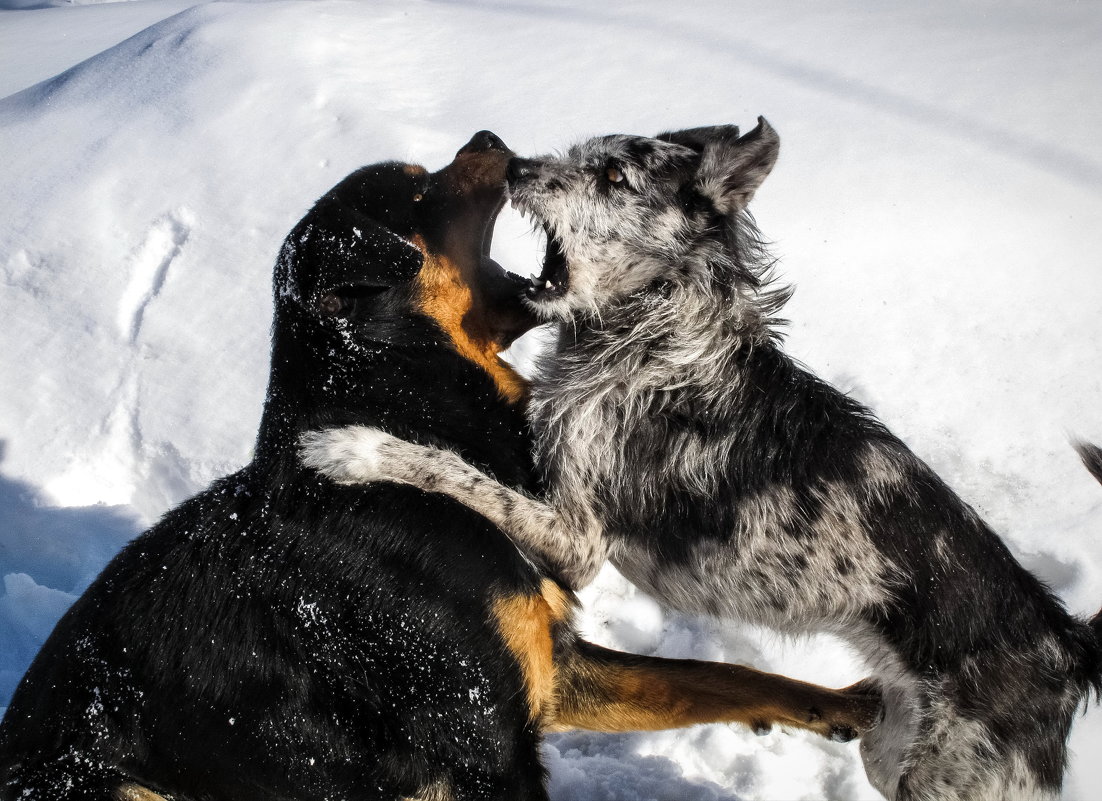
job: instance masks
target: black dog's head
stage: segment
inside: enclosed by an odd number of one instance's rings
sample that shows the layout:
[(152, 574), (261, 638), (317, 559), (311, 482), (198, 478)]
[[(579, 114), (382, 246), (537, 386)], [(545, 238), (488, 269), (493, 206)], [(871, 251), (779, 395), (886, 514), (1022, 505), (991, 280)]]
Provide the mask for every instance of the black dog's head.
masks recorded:
[[(319, 200), (286, 239), (276, 268), (272, 374), (261, 432), (261, 447), (266, 440), (288, 442), (297, 430), (326, 421), (354, 420), (365, 406), (381, 407), (411, 386), (431, 387), (474, 365), (496, 392), (512, 403), (523, 395), (524, 383), (497, 355), (536, 322), (521, 300), (524, 280), (505, 271), (488, 256), (495, 218), (504, 204), (506, 166), (512, 153), (497, 136), (485, 130), (475, 135), (445, 168), (431, 173), (420, 166), (391, 162), (368, 166), (350, 175)], [(442, 347), (456, 358), (440, 360)]]
[[(543, 226), (549, 241), (543, 273), (527, 290), (533, 308), (544, 318), (568, 319), (579, 313), (599, 315), (609, 304), (662, 280), (707, 284), (732, 280), (730, 275), (716, 275), (716, 263), (731, 262), (740, 244), (739, 227), (745, 227), (747, 204), (772, 168), (779, 152), (779, 136), (762, 118), (756, 128), (742, 137), (735, 126), (718, 126), (665, 133), (656, 138), (621, 135), (596, 137), (573, 147), (563, 156), (512, 160), (509, 169), (509, 188), (514, 206)], [(746, 275), (733, 277), (753, 278), (753, 270), (742, 270)]]

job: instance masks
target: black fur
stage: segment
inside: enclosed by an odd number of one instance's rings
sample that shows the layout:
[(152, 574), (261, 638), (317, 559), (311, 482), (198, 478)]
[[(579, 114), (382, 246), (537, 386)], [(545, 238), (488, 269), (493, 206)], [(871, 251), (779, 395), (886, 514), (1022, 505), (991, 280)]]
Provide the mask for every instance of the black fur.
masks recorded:
[[(172, 511), (118, 555), (61, 620), (17, 689), (0, 729), (0, 798), (4, 801), (108, 801), (122, 784), (135, 783), (177, 800), (390, 799), (413, 797), (442, 781), (458, 799), (545, 799), (536, 739), (518, 666), (505, 650), (489, 609), (493, 595), (536, 592), (541, 578), (497, 529), (454, 501), (397, 485), (339, 487), (300, 467), (294, 451), (298, 433), (321, 424), (353, 422), (383, 425), (460, 451), (506, 484), (531, 487), (528, 432), (520, 410), (503, 403), (487, 373), (454, 352), (440, 327), (413, 308), (414, 282), (422, 257), (403, 237), (443, 238), (464, 204), (501, 204), (499, 198), (439, 197), (436, 177), (384, 163), (355, 173), (322, 198), (286, 240), (276, 271), (271, 380), (253, 462)], [(494, 273), (485, 280), (494, 285), (509, 281)], [(501, 145), (475, 139), (476, 149)], [(477, 212), (491, 221), (496, 208)]]

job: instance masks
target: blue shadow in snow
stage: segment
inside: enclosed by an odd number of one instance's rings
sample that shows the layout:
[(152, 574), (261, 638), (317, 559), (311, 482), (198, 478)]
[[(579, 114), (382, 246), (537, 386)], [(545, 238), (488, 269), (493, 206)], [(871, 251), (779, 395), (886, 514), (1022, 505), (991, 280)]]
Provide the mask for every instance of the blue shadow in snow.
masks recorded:
[[(60, 616), (116, 553), (142, 529), (137, 518), (124, 507), (95, 506), (81, 507), (52, 507), (44, 503), (38, 490), (32, 484), (0, 476), (0, 708), (6, 706), (14, 688)], [(0, 440), (0, 464), (4, 459), (5, 443)]]

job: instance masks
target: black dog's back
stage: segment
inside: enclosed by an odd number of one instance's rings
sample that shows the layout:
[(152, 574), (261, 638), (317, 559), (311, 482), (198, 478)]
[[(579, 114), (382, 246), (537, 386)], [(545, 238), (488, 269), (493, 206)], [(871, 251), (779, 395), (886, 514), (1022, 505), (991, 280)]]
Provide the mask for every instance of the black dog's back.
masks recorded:
[[(530, 592), (537, 581), (498, 531), (454, 502), (392, 485), (351, 491), (300, 476), (266, 474), (255, 466), (225, 479), (175, 510), (121, 553), (60, 623), (22, 682), (7, 713), (0, 748), (3, 786), (37, 791), (31, 798), (106, 798), (125, 776), (184, 798), (231, 797), (242, 799), (411, 796), (436, 779), (443, 764), (459, 786), (477, 786), (485, 778), (517, 771), (515, 761), (534, 754), (534, 735), (514, 697), (524, 693), (519, 676), (502, 673), (499, 641), (479, 587)], [(463, 734), (458, 738), (436, 736), (441, 727)], [(539, 776), (538, 764), (522, 772)]]

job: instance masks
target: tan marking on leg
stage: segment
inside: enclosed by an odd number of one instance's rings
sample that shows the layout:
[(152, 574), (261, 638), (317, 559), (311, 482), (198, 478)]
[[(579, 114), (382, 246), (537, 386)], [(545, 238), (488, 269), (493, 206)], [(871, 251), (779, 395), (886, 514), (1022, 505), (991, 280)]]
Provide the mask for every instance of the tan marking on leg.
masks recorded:
[(486, 328), (479, 315), (473, 312), (473, 294), (457, 265), (447, 258), (430, 252), (422, 238), (414, 237), (413, 242), (424, 255), (424, 263), (418, 277), (419, 310), (434, 319), (450, 337), (460, 355), (484, 369), (494, 381), (503, 397), (513, 404), (527, 395), (527, 382), (497, 355), (501, 348)]
[(526, 689), (531, 719), (536, 720), (554, 715), (556, 684), (556, 667), (553, 662), (553, 642), (552, 627), (570, 616), (574, 604), (572, 596), (550, 580), (543, 579), (540, 594), (511, 596), (495, 599), (494, 612), (501, 633), (507, 646), (519, 663)]
[(450, 785), (445, 780), (440, 779), (424, 787), (414, 796), (401, 799), (401, 801), (454, 801), (454, 794)]
[(740, 666), (691, 660), (664, 659), (625, 654), (578, 640), (575, 650), (559, 669), (560, 679), (554, 714), (544, 721), (552, 731), (574, 728), (616, 732), (676, 728), (711, 722), (738, 722), (757, 729), (781, 725), (807, 729), (828, 737), (840, 727), (850, 727), (856, 735), (875, 725), (879, 714), (879, 699), (865, 687), (839, 691)]
[(131, 783), (120, 785), (114, 792), (116, 801), (167, 801), (164, 797), (139, 785)]
[(576, 596), (571, 592), (562, 588), (552, 580), (544, 578), (541, 582), (541, 595), (550, 607), (553, 622), (559, 622), (569, 620), (573, 615), (577, 602)]

